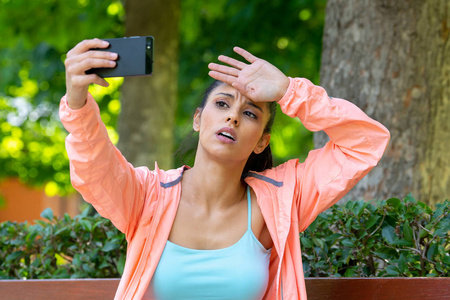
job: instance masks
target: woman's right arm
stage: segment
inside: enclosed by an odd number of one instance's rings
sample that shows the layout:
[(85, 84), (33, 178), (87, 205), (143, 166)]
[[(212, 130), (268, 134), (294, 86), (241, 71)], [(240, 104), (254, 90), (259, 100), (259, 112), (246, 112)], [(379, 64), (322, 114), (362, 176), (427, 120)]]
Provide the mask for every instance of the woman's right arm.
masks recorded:
[(105, 48), (109, 45), (104, 43), (100, 39), (82, 41), (68, 53), (66, 61), (66, 76), (67, 94), (62, 98), (60, 106), (60, 118), (65, 127), (70, 133), (66, 139), (66, 148), (70, 162), (70, 169), (72, 185), (80, 192), (85, 200), (93, 205), (101, 215), (111, 220), (116, 227), (130, 237), (133, 233), (144, 206), (145, 199), (152, 199), (149, 187), (155, 187), (155, 176), (146, 168), (135, 168), (127, 162), (118, 149), (113, 145), (108, 136), (106, 128), (100, 117), (98, 105), (88, 92), (89, 84), (109, 85), (104, 79), (94, 74), (85, 75), (85, 71), (92, 68), (111, 67), (115, 65), (114, 59), (118, 56), (108, 52), (89, 50), (95, 48)]

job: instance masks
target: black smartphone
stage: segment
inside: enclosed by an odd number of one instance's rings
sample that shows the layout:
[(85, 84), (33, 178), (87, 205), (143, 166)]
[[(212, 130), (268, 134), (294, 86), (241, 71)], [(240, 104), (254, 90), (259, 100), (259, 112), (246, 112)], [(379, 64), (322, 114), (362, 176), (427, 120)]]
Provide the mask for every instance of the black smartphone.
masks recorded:
[(109, 39), (102, 39), (109, 43), (109, 47), (101, 49), (94, 49), (100, 51), (106, 51), (118, 53), (118, 58), (116, 61), (116, 66), (113, 68), (94, 68), (85, 72), (88, 74), (94, 73), (104, 78), (109, 77), (115, 77), (138, 76), (151, 75), (153, 71), (153, 52), (154, 38), (151, 36), (132, 36), (134, 37), (129, 37)]

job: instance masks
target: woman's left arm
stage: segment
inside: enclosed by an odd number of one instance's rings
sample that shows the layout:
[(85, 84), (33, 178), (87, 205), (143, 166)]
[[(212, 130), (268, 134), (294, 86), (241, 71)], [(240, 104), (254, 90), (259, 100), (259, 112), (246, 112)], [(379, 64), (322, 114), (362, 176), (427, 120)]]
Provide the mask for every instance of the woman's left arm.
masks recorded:
[(292, 117), (298, 117), (307, 129), (314, 132), (324, 130), (331, 139), (324, 147), (311, 151), (304, 163), (297, 163), (295, 169), (296, 187), (294, 195), (299, 215), (299, 228), (302, 232), (322, 212), (334, 204), (340, 199), (362, 178), (375, 166), (381, 158), (386, 148), (390, 138), (389, 131), (380, 123), (370, 118), (360, 109), (349, 101), (337, 98), (330, 98), (322, 87), (316, 86), (306, 79), (302, 78), (290, 78), (290, 84), (286, 93), (278, 102), (283, 112)]
[(295, 181), (294, 199), (298, 214), (299, 227), (300, 231), (304, 230), (320, 213), (330, 207), (346, 194), (351, 188), (375, 166), (381, 158), (386, 148), (390, 138), (389, 131), (378, 122), (368, 117), (365, 113), (352, 103), (338, 98), (330, 98), (323, 88), (312, 84), (309, 80), (301, 78), (288, 78), (279, 70), (268, 62), (258, 58), (241, 48), (235, 47), (234, 51), (246, 59), (249, 64), (224, 56), (220, 56), (219, 60), (229, 65), (210, 64), (210, 77), (226, 82), (254, 101), (258, 102), (277, 101), (284, 113), (292, 117), (298, 117), (306, 128), (313, 132), (323, 130), (328, 134), (330, 140), (323, 148), (311, 151), (303, 164), (291, 161), (287, 164), (294, 164), (295, 174), (288, 172), (286, 181)]

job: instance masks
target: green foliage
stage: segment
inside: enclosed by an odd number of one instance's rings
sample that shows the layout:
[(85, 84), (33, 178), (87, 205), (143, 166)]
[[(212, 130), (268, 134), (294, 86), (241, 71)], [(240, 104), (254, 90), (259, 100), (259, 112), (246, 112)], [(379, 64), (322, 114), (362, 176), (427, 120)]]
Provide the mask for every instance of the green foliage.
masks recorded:
[[(437, 204), (435, 210), (409, 196), (402, 200), (394, 198), (374, 204), (361, 201), (348, 202), (344, 205), (337, 205), (323, 213), (300, 235), (305, 276), (310, 277), (386, 277), (393, 276), (408, 277), (437, 276), (444, 277), (450, 275), (450, 200)], [(123, 234), (113, 227), (111, 222), (95, 214), (90, 214), (89, 208), (73, 219), (66, 215), (58, 220), (50, 209), (43, 210), (41, 216), (48, 221), (37, 221), (33, 226), (26, 223), (5, 222), (0, 225), (0, 279), (21, 278), (33, 279), (58, 278), (107, 278), (120, 277), (123, 272), (126, 254), (126, 242)]]
[[(73, 191), (70, 184), (68, 161), (64, 145), (64, 139), (67, 134), (58, 120), (58, 104), (65, 91), (64, 61), (66, 52), (83, 39), (94, 37), (115, 37), (123, 34), (123, 20), (124, 12), (120, 0), (99, 1), (81, 0), (58, 1), (54, 0), (38, 1), (16, 0), (1, 0), (0, 6), (0, 63), (0, 178), (14, 176), (29, 184), (39, 186), (46, 184), (46, 192), (51, 196), (58, 194), (63, 195)], [(116, 114), (108, 114), (108, 109), (103, 109), (109, 127), (115, 127)], [(106, 100), (103, 107), (108, 105)]]
[(393, 198), (373, 204), (368, 202), (358, 201), (350, 202), (342, 206), (334, 206), (322, 214), (300, 235), (305, 276), (316, 277), (334, 276), (339, 277), (387, 277), (391, 276), (412, 277), (425, 276), (429, 277), (450, 275), (450, 201), (447, 200), (437, 205), (434, 211), (425, 204), (416, 200), (409, 194), (404, 200)]
[(88, 207), (82, 214), (72, 218), (66, 214), (63, 218), (57, 219), (49, 208), (44, 210), (41, 215), (46, 221), (38, 221), (33, 225), (8, 221), (0, 224), (0, 279), (26, 278), (31, 279), (64, 278), (119, 278), (123, 272), (126, 254), (126, 242), (123, 234), (113, 227), (110, 221), (103, 218), (97, 214), (90, 216)]

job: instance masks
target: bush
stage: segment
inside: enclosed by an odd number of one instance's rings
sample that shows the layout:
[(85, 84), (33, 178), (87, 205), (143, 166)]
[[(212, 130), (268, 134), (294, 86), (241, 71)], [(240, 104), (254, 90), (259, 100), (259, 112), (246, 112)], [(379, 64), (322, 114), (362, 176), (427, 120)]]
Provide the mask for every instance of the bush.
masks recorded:
[(73, 219), (66, 214), (60, 220), (53, 216), (51, 209), (44, 210), (41, 215), (48, 222), (40, 221), (35, 221), (36, 224), (32, 225), (26, 223), (6, 222), (0, 224), (1, 243), (0, 248), (0, 279), (14, 279), (79, 278), (116, 278), (121, 276), (124, 266), (126, 254), (126, 242), (123, 234), (113, 227), (110, 221), (101, 217), (97, 214), (89, 217), (89, 208)]
[(373, 204), (368, 202), (358, 201), (349, 202), (342, 206), (334, 206), (322, 214), (300, 235), (305, 276), (314, 277), (372, 277), (399, 276), (403, 277), (422, 276), (432, 277), (437, 276), (443, 277), (450, 276), (450, 241), (449, 237), (450, 227), (450, 209), (448, 200), (436, 205), (434, 212), (425, 204), (416, 200), (410, 195), (402, 200), (393, 198)]
[[(450, 209), (448, 200), (437, 205), (434, 211), (425, 204), (417, 201), (411, 195), (402, 200), (395, 198), (373, 204), (369, 202), (355, 201), (342, 205), (336, 205), (323, 213), (300, 235), (305, 276), (310, 277), (321, 277), (420, 276), (449, 276), (450, 272)], [(48, 221), (38, 221), (33, 225), (25, 223), (7, 222), (0, 224), (0, 279), (25, 278), (29, 279), (62, 278), (116, 278), (122, 275), (126, 254), (126, 242), (124, 236), (110, 222), (96, 214), (90, 217), (89, 209), (72, 219), (66, 214), (61, 220), (54, 217), (51, 209), (45, 209), (41, 215)]]

